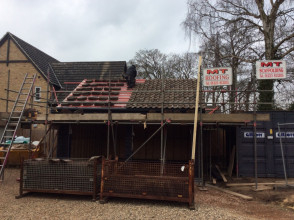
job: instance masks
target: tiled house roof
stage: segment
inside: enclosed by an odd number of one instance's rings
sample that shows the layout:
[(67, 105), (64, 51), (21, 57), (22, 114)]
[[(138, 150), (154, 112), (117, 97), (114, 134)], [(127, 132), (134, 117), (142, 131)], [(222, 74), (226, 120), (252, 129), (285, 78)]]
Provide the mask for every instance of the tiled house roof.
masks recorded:
[(53, 72), (57, 77), (64, 88), (67, 86), (69, 90), (71, 89), (73, 90), (77, 85), (70, 86), (65, 84), (67, 82), (75, 82), (79, 83), (86, 79), (94, 79), (98, 80), (109, 79), (109, 73), (111, 79), (123, 79), (122, 75), (126, 70), (126, 61), (113, 61), (111, 62), (64, 62), (52, 63), (51, 65)]
[[(147, 80), (142, 84), (138, 84), (135, 88), (127, 105), (127, 108), (140, 109), (160, 109), (162, 105), (162, 98), (164, 103), (164, 109), (191, 109), (195, 108), (196, 88), (196, 79), (168, 79), (164, 80), (162, 85), (162, 80), (158, 79), (153, 79), (151, 80)], [(164, 92), (162, 96), (162, 87), (163, 87)]]
[[(58, 108), (67, 108), (71, 109), (73, 108), (88, 109), (106, 108), (109, 104), (113, 108), (126, 108), (126, 104), (131, 96), (132, 89), (127, 89), (127, 84), (125, 80), (112, 79), (110, 83), (109, 80), (94, 79), (90, 80), (85, 79), (75, 88), (73, 92), (68, 95), (59, 105)], [(146, 80), (136, 80), (138, 85), (144, 82)]]
[(109, 80), (92, 80), (84, 80), (75, 88), (73, 92), (68, 95), (58, 106), (59, 109), (69, 108), (70, 109), (88, 109), (107, 108), (110, 101), (111, 108), (130, 110), (130, 111), (139, 110), (160, 109), (162, 105), (162, 97), (164, 102), (164, 109), (191, 109), (195, 108), (196, 86), (196, 80), (190, 79), (186, 80), (182, 79), (170, 79), (164, 80), (163, 87), (165, 91), (163, 97), (162, 94), (162, 81), (157, 79), (151, 80), (137, 79), (135, 88), (131, 89), (127, 89), (127, 84), (125, 80), (112, 80), (109, 84)]
[[(10, 38), (24, 54), (33, 64), (38, 71), (43, 75), (46, 80), (47, 78), (47, 73), (49, 65), (49, 64), (55, 62), (55, 63), (59, 61), (45, 53), (33, 46), (19, 38), (12, 34), (8, 32), (0, 41), (0, 45), (5, 42), (6, 38)], [(55, 75), (51, 74), (49, 78), (51, 83), (57, 86), (60, 86), (59, 82)]]
[[(66, 90), (70, 92), (74, 90), (84, 79), (98, 80), (102, 80), (109, 81), (109, 75), (111, 80), (123, 80), (122, 74), (126, 71), (126, 61), (113, 61), (111, 62), (67, 62), (51, 63), (51, 69), (52, 73), (57, 76), (62, 87), (62, 90)], [(56, 93), (60, 102), (70, 94), (68, 93)]]

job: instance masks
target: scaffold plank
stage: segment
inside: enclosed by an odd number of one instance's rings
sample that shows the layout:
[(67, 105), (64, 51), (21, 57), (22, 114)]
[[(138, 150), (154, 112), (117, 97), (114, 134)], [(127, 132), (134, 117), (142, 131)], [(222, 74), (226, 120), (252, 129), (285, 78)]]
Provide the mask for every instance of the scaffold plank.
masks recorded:
[[(236, 123), (240, 122), (242, 122), (240, 123), (253, 121), (253, 114), (247, 113), (240, 113), (236, 114), (202, 114), (202, 121), (205, 122), (229, 122)], [(165, 119), (169, 119), (172, 121), (194, 122), (194, 113), (165, 113), (164, 116)], [(152, 121), (157, 121), (161, 119), (161, 114), (159, 113), (147, 113), (147, 120)], [(269, 114), (257, 114), (257, 121), (268, 121), (271, 119), (270, 118)], [(198, 115), (198, 119), (199, 121), (199, 117)]]
[[(108, 113), (104, 113), (84, 114), (71, 114), (65, 113), (67, 114), (50, 114), (48, 117), (48, 121), (107, 121), (108, 119)], [(146, 120), (146, 116), (145, 114), (135, 113), (113, 113), (112, 116), (112, 120), (115, 121), (119, 120), (124, 121), (133, 121), (131, 120), (140, 121), (144, 121)], [(38, 115), (38, 116), (37, 120), (41, 120), (39, 121), (45, 120), (45, 115)]]
[[(237, 114), (202, 114), (202, 121), (209, 123), (240, 123), (249, 122), (253, 121), (253, 114), (247, 113), (239, 113)], [(108, 121), (108, 113), (77, 114), (73, 114), (63, 113), (61, 114), (50, 114), (48, 117), (48, 121)], [(137, 113), (112, 113), (112, 121), (145, 121), (149, 122), (156, 121), (161, 121), (161, 113), (149, 113), (145, 114)], [(173, 122), (194, 122), (194, 113), (165, 113), (164, 116), (165, 119), (169, 119)], [(269, 114), (257, 114), (257, 121), (269, 121), (270, 119)], [(38, 115), (37, 121), (45, 121), (45, 115)]]

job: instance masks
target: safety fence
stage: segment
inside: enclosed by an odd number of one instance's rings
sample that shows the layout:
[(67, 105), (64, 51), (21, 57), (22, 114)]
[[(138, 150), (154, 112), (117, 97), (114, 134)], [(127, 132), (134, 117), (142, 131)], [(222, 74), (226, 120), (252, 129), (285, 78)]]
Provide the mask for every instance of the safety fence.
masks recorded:
[(89, 160), (85, 159), (44, 159), (38, 158), (23, 161), (21, 170), (20, 181), (20, 197), (26, 192), (33, 192), (56, 193), (66, 194), (87, 195), (92, 195), (94, 200), (95, 200), (98, 194), (98, 190), (100, 187), (100, 181), (101, 163), (102, 162), (98, 163), (98, 159)]

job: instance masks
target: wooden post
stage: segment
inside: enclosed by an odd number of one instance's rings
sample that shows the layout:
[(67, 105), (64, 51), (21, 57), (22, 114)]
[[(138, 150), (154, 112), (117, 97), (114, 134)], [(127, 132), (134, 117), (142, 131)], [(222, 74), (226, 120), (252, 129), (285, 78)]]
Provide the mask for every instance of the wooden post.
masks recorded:
[(200, 83), (200, 74), (202, 61), (202, 57), (200, 56), (199, 55), (198, 68), (197, 85), (196, 95), (195, 108), (194, 125), (193, 137), (192, 150), (192, 154), (191, 156), (192, 160), (195, 160), (196, 141), (197, 128), (198, 114), (199, 99)]
[(195, 209), (194, 200), (194, 162), (195, 161), (191, 160), (189, 162), (189, 175), (188, 173), (189, 177), (189, 208), (193, 210)]

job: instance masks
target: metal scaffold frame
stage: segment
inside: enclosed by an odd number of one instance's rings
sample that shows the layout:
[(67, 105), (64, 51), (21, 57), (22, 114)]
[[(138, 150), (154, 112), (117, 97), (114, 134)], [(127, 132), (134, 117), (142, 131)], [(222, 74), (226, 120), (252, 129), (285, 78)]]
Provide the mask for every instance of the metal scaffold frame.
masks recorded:
[[(285, 184), (287, 187), (292, 186), (290, 187), (294, 187), (293, 185), (289, 185), (288, 182), (287, 170), (286, 165), (284, 152), (284, 148), (282, 138), (281, 127), (286, 127), (290, 125), (294, 126), (294, 123), (279, 123), (278, 121), (277, 125), (278, 125), (279, 138), (281, 154), (283, 167), (284, 176), (285, 180)], [(285, 131), (285, 138), (287, 138), (287, 134)]]
[[(198, 99), (197, 103), (185, 102), (180, 102), (180, 104), (191, 104), (200, 105), (199, 109), (195, 107), (195, 115), (198, 115), (198, 111), (200, 108), (200, 117), (196, 116), (194, 121), (198, 123), (187, 122), (184, 124), (196, 124), (196, 130), (194, 126), (195, 135), (196, 133), (197, 125), (199, 122), (200, 128), (200, 142), (199, 161), (203, 161), (203, 148), (202, 133), (203, 125), (219, 125), (221, 124), (226, 125), (226, 123), (206, 123), (202, 122), (202, 111), (203, 105), (214, 104), (218, 105), (207, 114), (212, 114), (221, 109), (221, 106), (228, 105), (239, 105), (246, 104), (252, 106), (254, 118), (253, 123), (251, 124), (247, 122), (245, 123), (253, 126), (254, 134), (255, 168), (256, 188), (257, 186), (257, 169), (256, 146), (256, 104), (273, 104), (271, 103), (257, 103), (256, 98), (256, 92), (262, 92), (256, 90), (256, 82), (254, 77), (254, 90), (244, 90), (246, 91), (238, 90), (222, 89), (206, 90), (201, 87), (201, 80), (197, 80), (199, 83), (199, 96), (201, 97), (205, 96), (205, 93), (221, 92), (222, 94), (227, 93), (236, 93), (235, 97), (243, 93), (253, 94), (253, 102), (246, 103), (244, 102), (232, 102), (223, 100), (222, 102), (205, 102), (203, 98)], [(54, 144), (49, 143), (55, 143), (56, 139), (56, 135), (51, 130), (53, 126), (48, 127), (48, 124), (54, 124), (55, 122), (48, 121), (49, 112), (53, 111), (54, 107), (52, 105), (52, 98), (59, 104), (57, 93), (71, 94), (72, 90), (62, 90), (56, 91), (53, 85), (50, 85), (50, 73), (48, 69), (47, 80), (47, 91), (40, 91), (46, 93), (46, 98), (40, 98), (45, 101), (39, 101), (40, 104), (31, 103), (31, 107), (35, 106), (38, 107), (46, 107), (45, 133), (43, 140), (44, 142), (44, 153), (46, 153), (48, 157), (53, 157), (54, 148), (55, 148)], [(161, 104), (160, 112), (161, 116), (161, 120), (157, 122), (148, 122), (148, 124), (160, 125), (159, 129), (161, 138), (160, 145), (160, 160), (164, 167), (165, 162), (167, 133), (166, 124), (172, 124), (176, 125), (178, 124), (183, 124), (179, 122), (174, 122), (164, 118), (165, 111), (164, 106), (166, 104), (178, 104), (174, 102), (164, 102), (165, 94), (172, 92), (191, 92), (191, 90), (167, 90), (165, 87), (165, 80), (162, 76), (161, 90), (135, 91), (126, 91), (124, 92), (140, 93), (161, 92), (161, 100), (157, 102), (141, 102), (145, 104)], [(113, 147), (115, 154), (117, 154), (115, 145), (117, 134), (114, 130), (114, 125), (123, 124), (140, 124), (141, 122), (132, 121), (128, 122), (124, 121), (112, 121), (112, 110), (111, 103), (116, 104), (127, 104), (127, 102), (122, 102), (110, 101), (108, 98), (107, 107), (103, 110), (107, 110), (108, 114), (107, 127), (107, 158), (109, 157), (110, 141), (111, 137), (113, 140)], [(76, 122), (59, 122), (60, 124), (64, 123), (99, 124), (106, 124), (103, 122), (93, 122), (89, 121), (85, 122)], [(201, 169), (199, 173), (199, 178), (202, 179), (202, 185), (204, 185), (203, 168), (203, 164), (200, 164)], [(12, 92), (17, 92), (10, 89), (8, 80), (7, 90), (6, 88), (7, 93)], [(77, 85), (81, 82), (67, 82), (64, 84), (73, 84)], [(244, 123), (227, 123), (231, 125), (240, 125)], [(109, 78), (108, 83), (111, 83), (111, 72), (109, 72)], [(195, 149), (192, 153), (192, 159), (195, 159)], [(194, 136), (193, 138), (193, 146), (196, 145), (196, 138), (194, 144)], [(7, 104), (10, 101), (7, 94)], [(46, 106), (40, 105), (42, 103), (46, 103)], [(199, 74), (198, 79), (200, 79), (202, 74)], [(31, 99), (36, 95), (32, 94)], [(110, 97), (110, 89), (108, 95)], [(263, 92), (267, 92), (267, 90), (263, 90)], [(198, 72), (200, 73), (200, 66)], [(49, 133), (49, 139), (47, 136)]]
[[(257, 186), (257, 168), (256, 145), (256, 127), (257, 123), (256, 112), (256, 105), (259, 104), (261, 105), (266, 104), (273, 104), (271, 103), (262, 102), (257, 103), (256, 98), (256, 92), (261, 92), (256, 90), (256, 81), (254, 76), (254, 85), (253, 90), (229, 90), (231, 88), (218, 90), (216, 89), (213, 90), (203, 89), (199, 80), (200, 85), (199, 90), (199, 95), (201, 98), (196, 103), (186, 102), (181, 102), (181, 104), (199, 104), (200, 115), (199, 119), (200, 131), (200, 142), (199, 161), (202, 161), (202, 164), (198, 166), (201, 167), (199, 179), (203, 180), (202, 181), (202, 185), (204, 185), (203, 168), (203, 134), (202, 133), (203, 125), (225, 125), (226, 123), (206, 123), (202, 122), (202, 111), (203, 105), (213, 104), (213, 103), (205, 102), (203, 96), (206, 93), (221, 92), (222, 94), (227, 93), (236, 93), (234, 97), (235, 101), (240, 94), (245, 93), (253, 94), (253, 102), (232, 102), (223, 100), (222, 102), (213, 102), (219, 106), (211, 110), (211, 112), (207, 114), (212, 114), (219, 110), (221, 106), (228, 105), (249, 105), (253, 111), (253, 122), (239, 123), (228, 123), (226, 125), (240, 125), (244, 124), (253, 126), (254, 137), (255, 166), (255, 170), (256, 188)], [(164, 102), (164, 98), (166, 93), (173, 92), (191, 92), (191, 90), (168, 90), (164, 88), (164, 77), (162, 77), (161, 90), (135, 91), (126, 91), (129, 92), (136, 93), (140, 93), (161, 92), (161, 100), (158, 102), (143, 102), (140, 104), (161, 104), (160, 112), (161, 114), (161, 118), (160, 122), (150, 122), (147, 124), (157, 124), (161, 125), (158, 131), (152, 134), (150, 138), (159, 131), (161, 132), (160, 151), (160, 161), (164, 164), (165, 162), (167, 131), (164, 127), (167, 122), (163, 122), (167, 119), (164, 118), (164, 104), (178, 104), (174, 102)], [(111, 103), (116, 104), (127, 104), (127, 102), (123, 102), (109, 101), (109, 98), (105, 109), (108, 113), (107, 128), (107, 158), (109, 157), (110, 141), (112, 137), (114, 146), (113, 147), (116, 153), (116, 149), (115, 145), (116, 141), (115, 137), (118, 135), (115, 133), (113, 128), (114, 124), (112, 117)], [(68, 94), (72, 92), (72, 90), (68, 91), (57, 91), (52, 88), (51, 91), (47, 90), (51, 93), (50, 97), (54, 97), (56, 103), (60, 103), (57, 97), (57, 93), (66, 93)], [(139, 124), (142, 122), (121, 122), (115, 121), (116, 125), (119, 124)], [(103, 122), (79, 122), (78, 123), (89, 124), (106, 124)], [(77, 85), (81, 82), (67, 82), (64, 84), (75, 84)], [(109, 78), (108, 83), (111, 83), (111, 74), (109, 71)], [(262, 92), (271, 92), (271, 90), (262, 90)], [(174, 124), (180, 124), (182, 123), (177, 123), (169, 121), (169, 123)], [(59, 122), (62, 123), (77, 123), (77, 122)], [(198, 111), (195, 111), (195, 115), (198, 115)], [(138, 150), (145, 145), (144, 144), (138, 148)], [(195, 127), (195, 123), (185, 123), (188, 124), (194, 124)], [(195, 155), (195, 152), (192, 152), (192, 155)], [(129, 158), (125, 161), (127, 161), (131, 158)], [(201, 72), (200, 68), (198, 71)], [(48, 108), (48, 105), (45, 107)], [(230, 108), (226, 108), (227, 110)], [(109, 94), (110, 96), (110, 89)], [(196, 139), (195, 144), (196, 146)]]

